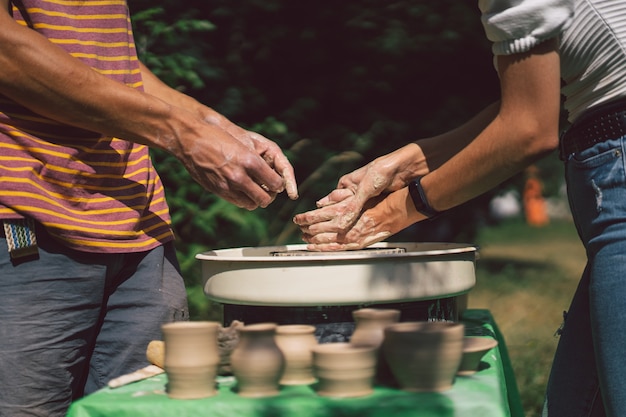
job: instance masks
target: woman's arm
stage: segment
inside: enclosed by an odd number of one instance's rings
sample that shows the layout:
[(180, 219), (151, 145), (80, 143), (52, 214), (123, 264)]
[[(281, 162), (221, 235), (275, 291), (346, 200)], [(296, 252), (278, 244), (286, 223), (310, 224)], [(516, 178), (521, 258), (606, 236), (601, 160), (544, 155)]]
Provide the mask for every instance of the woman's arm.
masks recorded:
[[(463, 203), (494, 187), (522, 170), (528, 165), (556, 148), (558, 144), (558, 127), (560, 107), (560, 67), (556, 40), (549, 40), (537, 46), (528, 53), (497, 57), (501, 87), (501, 101), (499, 105), (490, 107), (467, 124), (446, 134), (427, 140), (431, 154), (438, 155), (434, 167), (421, 181), (431, 207), (442, 211)], [(407, 189), (403, 188), (385, 196), (368, 200), (362, 212), (356, 212), (349, 227), (337, 220), (337, 208), (332, 204), (310, 212), (297, 215), (294, 220), (301, 228), (304, 239), (312, 250), (331, 250), (354, 249), (379, 241), (426, 217), (415, 211)], [(449, 152), (444, 148), (444, 143), (457, 143), (459, 152)]]
[(426, 195), (432, 207), (439, 210), (445, 210), (465, 202), (493, 188), (558, 147), (558, 136), (560, 105), (560, 65), (557, 39), (551, 39), (539, 45), (527, 53), (498, 57), (501, 91), (501, 104), (497, 115), (489, 125), (480, 133), (472, 143), (422, 180)]

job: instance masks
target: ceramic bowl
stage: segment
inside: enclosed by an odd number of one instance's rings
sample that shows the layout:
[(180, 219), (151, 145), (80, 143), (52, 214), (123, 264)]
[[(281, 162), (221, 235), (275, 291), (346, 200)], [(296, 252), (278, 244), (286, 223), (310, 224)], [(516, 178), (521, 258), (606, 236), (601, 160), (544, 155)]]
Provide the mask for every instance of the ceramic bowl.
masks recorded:
[(464, 324), (456, 322), (432, 321), (420, 321), (396, 323), (385, 327), (385, 336), (382, 346), (382, 352), (399, 387), (403, 390), (413, 392), (438, 392), (450, 389), (453, 383), (461, 362), (464, 336)]
[(499, 342), (491, 337), (479, 336), (469, 336), (464, 338), (463, 353), (461, 364), (458, 373), (460, 375), (469, 375), (473, 374), (479, 370), (481, 360), (487, 352), (497, 346)]

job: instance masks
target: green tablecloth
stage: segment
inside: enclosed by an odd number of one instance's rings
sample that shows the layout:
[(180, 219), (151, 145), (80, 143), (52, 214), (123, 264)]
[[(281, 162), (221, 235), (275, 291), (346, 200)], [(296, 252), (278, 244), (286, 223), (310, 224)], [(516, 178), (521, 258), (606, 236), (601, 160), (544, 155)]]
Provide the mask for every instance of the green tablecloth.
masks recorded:
[(470, 376), (457, 376), (452, 389), (442, 393), (410, 393), (386, 387), (376, 387), (373, 394), (366, 397), (345, 399), (336, 399), (321, 397), (316, 394), (313, 385), (282, 387), (280, 395), (261, 399), (241, 398), (234, 392), (235, 382), (234, 377), (218, 377), (219, 392), (215, 397), (197, 400), (174, 400), (167, 397), (164, 389), (168, 378), (164, 374), (114, 389), (105, 388), (73, 403), (66, 417), (101, 417), (105, 416), (126, 417), (183, 417), (187, 416), (236, 417), (325, 417), (330, 416), (387, 417), (391, 416), (410, 417), (443, 417), (447, 416), (478, 417), (499, 417), (504, 416), (523, 417), (517, 389), (510, 366), (505, 344), (489, 311), (485, 310), (468, 310), (463, 316), (468, 334), (492, 336), (499, 340), (499, 346), (488, 352), (483, 359), (480, 371)]

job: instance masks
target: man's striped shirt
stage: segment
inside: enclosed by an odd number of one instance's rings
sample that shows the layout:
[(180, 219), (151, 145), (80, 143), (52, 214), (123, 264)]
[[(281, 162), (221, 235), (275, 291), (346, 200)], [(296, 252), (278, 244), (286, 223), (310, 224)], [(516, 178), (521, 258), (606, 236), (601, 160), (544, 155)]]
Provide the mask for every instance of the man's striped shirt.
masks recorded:
[[(152, 164), (147, 147), (59, 123), (30, 111), (4, 96), (0, 96), (0, 219), (29, 217), (45, 225), (48, 231), (69, 247), (90, 252), (131, 252), (147, 250), (173, 238), (163, 186)], [(126, 0), (21, 0), (13, 6), (14, 19), (45, 36), (50, 41), (99, 72), (130, 87), (142, 89), (142, 82)]]

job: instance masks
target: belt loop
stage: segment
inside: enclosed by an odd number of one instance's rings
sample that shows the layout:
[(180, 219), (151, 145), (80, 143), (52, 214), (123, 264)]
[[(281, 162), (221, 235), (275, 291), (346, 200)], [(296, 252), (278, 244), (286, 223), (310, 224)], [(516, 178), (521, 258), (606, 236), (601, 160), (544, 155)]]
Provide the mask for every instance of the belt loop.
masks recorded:
[(566, 159), (565, 151), (564, 146), (564, 141), (567, 131), (568, 130), (563, 130), (560, 135), (559, 141), (558, 152), (558, 157), (561, 161), (565, 161)]
[(16, 259), (31, 256), (38, 256), (38, 249), (35, 231), (35, 223), (33, 219), (27, 218), (25, 219), (7, 219), (3, 221), (4, 231), (8, 247), (9, 253), (12, 259)]

